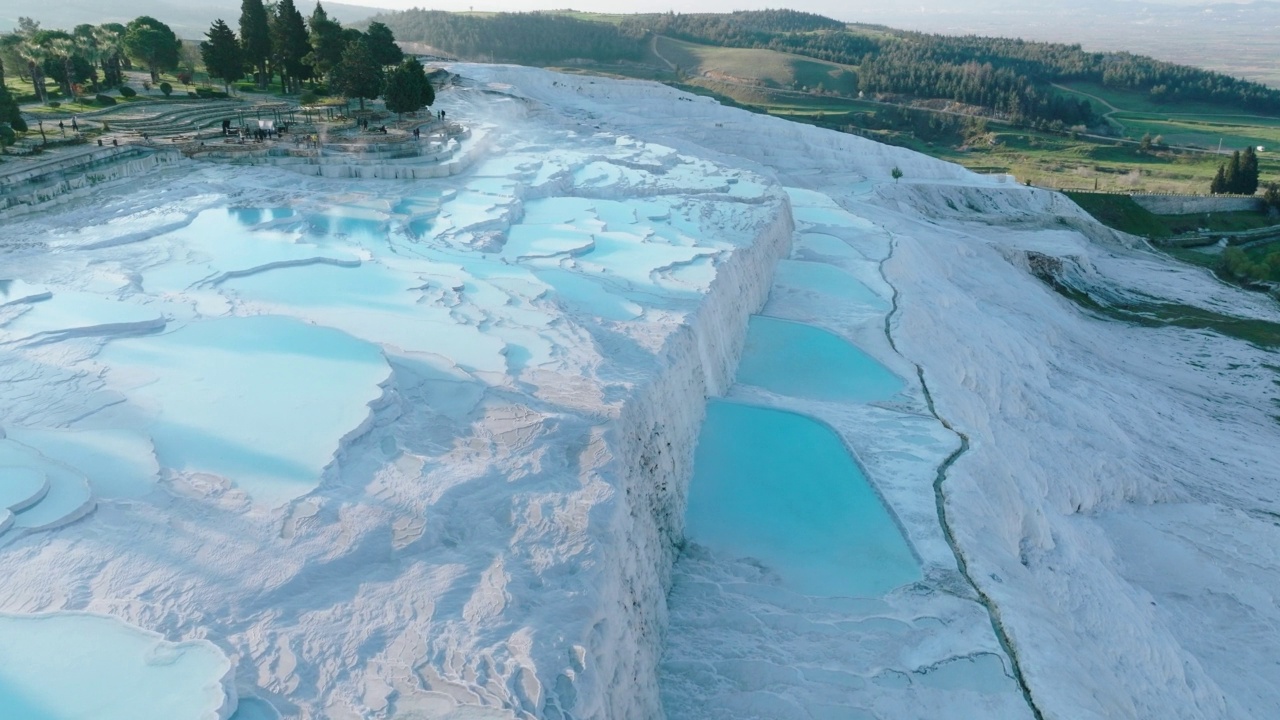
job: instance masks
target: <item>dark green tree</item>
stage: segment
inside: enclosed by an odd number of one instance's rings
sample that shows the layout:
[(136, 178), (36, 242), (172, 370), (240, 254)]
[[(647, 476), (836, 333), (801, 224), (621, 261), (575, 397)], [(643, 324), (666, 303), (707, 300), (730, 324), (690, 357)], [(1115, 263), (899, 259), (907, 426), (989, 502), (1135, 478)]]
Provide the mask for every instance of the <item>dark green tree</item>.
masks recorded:
[(42, 67), (44, 75), (56, 81), (65, 98), (72, 99), (74, 85), (90, 79), (93, 69), (80, 52), (75, 39), (72, 35), (60, 30), (40, 31), (33, 36), (33, 41), (39, 44), (45, 51), (45, 57)]
[(380, 66), (386, 67), (400, 63), (404, 56), (403, 52), (395, 42), (394, 35), (388, 26), (380, 22), (370, 22), (366, 35), (375, 62)]
[(0, 74), (0, 86), (4, 86), (5, 73), (24, 78), (25, 61), (23, 61), (19, 53), (19, 46), (23, 40), (22, 36), (16, 33), (0, 35)]
[(125, 26), (118, 23), (107, 23), (98, 26), (93, 31), (95, 42), (101, 55), (101, 63), (103, 71), (103, 84), (107, 87), (117, 87), (123, 83), (123, 71), (127, 66), (127, 57), (123, 48), (123, 41), (126, 30)]
[(100, 91), (98, 70), (103, 60), (103, 54), (98, 44), (95, 34), (96, 29), (93, 25), (83, 24), (75, 26), (72, 33), (77, 47), (77, 55), (87, 63), (89, 70), (89, 78), (93, 84), (92, 90), (95, 94)]
[(1244, 152), (1241, 159), (1241, 167), (1238, 192), (1241, 194), (1250, 195), (1256, 194), (1259, 184), (1259, 175), (1258, 158), (1253, 147), (1249, 145)]
[(310, 52), (305, 60), (312, 67), (314, 76), (324, 78), (326, 82), (332, 82), (332, 71), (341, 60), (342, 53), (347, 43), (343, 36), (343, 29), (340, 23), (330, 18), (318, 2), (308, 21)]
[(1280, 211), (1280, 183), (1272, 182), (1267, 185), (1263, 197), (1264, 201), (1272, 208), (1277, 211)]
[(265, 89), (269, 81), (268, 63), (272, 53), (272, 44), (268, 14), (262, 0), (242, 0), (239, 26), (242, 55), (245, 63), (254, 71), (259, 88)]
[(201, 56), (210, 77), (222, 79), (225, 87), (229, 92), (230, 84), (242, 78), (244, 67), (244, 59), (240, 43), (231, 29), (223, 20), (217, 19), (206, 33), (207, 40), (200, 44)]
[(282, 92), (300, 92), (302, 81), (311, 77), (311, 68), (304, 60), (311, 51), (305, 20), (292, 0), (281, 0), (275, 7), (275, 13), (270, 22), (272, 55), (273, 63), (280, 71)]
[(365, 34), (356, 28), (342, 28), (341, 34), (343, 50), (345, 51), (346, 47), (353, 43), (365, 38)]
[(6, 86), (0, 83), (0, 123), (5, 123), (11, 126), (22, 126), (21, 114), (18, 104)]
[(359, 98), (361, 111), (365, 106), (365, 100), (377, 98), (383, 89), (383, 72), (381, 67), (376, 61), (367, 41), (363, 39), (348, 46), (334, 72), (334, 89), (348, 98)]
[(142, 16), (127, 24), (124, 39), (124, 48), (128, 55), (146, 66), (150, 74), (153, 83), (159, 81), (159, 73), (163, 70), (170, 70), (176, 68), (180, 59), (180, 41), (169, 26), (149, 16)]
[(1225, 176), (1225, 192), (1231, 194), (1238, 194), (1242, 186), (1242, 163), (1240, 151), (1235, 151), (1232, 156), (1226, 167)]
[(416, 58), (408, 58), (401, 62), (387, 77), (384, 95), (387, 109), (398, 114), (413, 112), (434, 103), (434, 93), (423, 67)]
[(1215, 176), (1211, 182), (1210, 189), (1210, 194), (1224, 194), (1229, 192), (1227, 183), (1226, 172), (1226, 165), (1220, 164)]

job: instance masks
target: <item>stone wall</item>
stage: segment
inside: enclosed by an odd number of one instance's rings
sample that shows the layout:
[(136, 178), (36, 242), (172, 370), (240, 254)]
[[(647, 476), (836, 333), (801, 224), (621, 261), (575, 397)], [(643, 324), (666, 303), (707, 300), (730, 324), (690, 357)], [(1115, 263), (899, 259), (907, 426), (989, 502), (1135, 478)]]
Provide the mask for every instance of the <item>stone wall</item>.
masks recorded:
[(1137, 204), (1153, 213), (1163, 215), (1183, 215), (1220, 212), (1258, 211), (1263, 210), (1263, 201), (1257, 197), (1233, 196), (1160, 195), (1132, 194), (1132, 198)]

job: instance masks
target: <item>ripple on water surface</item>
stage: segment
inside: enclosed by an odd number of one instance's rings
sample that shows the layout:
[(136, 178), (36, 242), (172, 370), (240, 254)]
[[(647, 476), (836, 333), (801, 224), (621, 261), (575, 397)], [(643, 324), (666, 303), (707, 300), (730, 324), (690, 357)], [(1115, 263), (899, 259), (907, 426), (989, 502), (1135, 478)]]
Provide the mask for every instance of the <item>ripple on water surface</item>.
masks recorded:
[(699, 439), (686, 519), (686, 538), (718, 553), (757, 559), (781, 578), (784, 585), (800, 593), (818, 596), (876, 596), (920, 578), (918, 564), (899, 528), (837, 435), (829, 427), (798, 414), (730, 402), (712, 401)]

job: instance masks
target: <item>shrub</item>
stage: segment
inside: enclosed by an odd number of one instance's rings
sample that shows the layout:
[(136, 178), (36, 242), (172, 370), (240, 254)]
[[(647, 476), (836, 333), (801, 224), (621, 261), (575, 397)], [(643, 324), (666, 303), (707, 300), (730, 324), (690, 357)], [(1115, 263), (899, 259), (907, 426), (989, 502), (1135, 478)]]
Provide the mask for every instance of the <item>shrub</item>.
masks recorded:
[(167, 82), (160, 82), (159, 88), (163, 94), (167, 97), (172, 93), (173, 88), (171, 84)]
[(97, 104), (103, 106), (111, 106), (116, 104), (116, 100), (110, 96), (102, 94), (98, 94), (95, 99)]
[(1273, 182), (1268, 184), (1264, 193), (1263, 198), (1268, 205), (1277, 210), (1280, 210), (1280, 184)]
[(0, 147), (11, 145), (16, 141), (16, 133), (8, 124), (0, 123)]
[(57, 108), (61, 106), (61, 103), (58, 101), (49, 101), (48, 106), (52, 108)]
[(299, 98), (300, 105), (311, 105), (316, 103), (319, 101), (319, 97), (314, 91), (307, 90), (302, 93)]
[(121, 96), (127, 98), (131, 98), (136, 96), (136, 91), (131, 88), (127, 86), (122, 85), (119, 89)]
[(24, 119), (20, 117), (16, 117), (11, 123), (13, 129), (19, 132), (27, 132), (29, 128)]

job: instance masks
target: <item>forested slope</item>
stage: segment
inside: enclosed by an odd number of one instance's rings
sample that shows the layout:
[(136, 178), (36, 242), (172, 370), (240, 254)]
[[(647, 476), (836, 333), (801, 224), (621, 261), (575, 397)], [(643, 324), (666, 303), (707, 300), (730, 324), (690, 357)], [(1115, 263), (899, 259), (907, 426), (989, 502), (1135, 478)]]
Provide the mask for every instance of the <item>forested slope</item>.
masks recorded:
[(955, 37), (900, 31), (872, 25), (850, 25), (818, 15), (788, 10), (745, 11), (726, 14), (651, 14), (607, 17), (615, 22), (601, 22), (555, 13), (533, 13), (481, 15), (414, 10), (379, 16), (401, 39), (422, 42), (464, 59), (492, 59), (519, 63), (546, 64), (577, 58), (606, 62), (641, 60), (649, 37), (657, 35), (719, 47), (771, 49), (857, 67), (857, 90), (865, 94), (891, 94), (950, 100), (983, 107), (1013, 122), (1059, 122), (1065, 125), (1087, 124), (1095, 119), (1094, 110), (1087, 101), (1056, 91), (1054, 83), (1085, 82), (1148, 96), (1151, 100), (1172, 107), (1186, 103), (1209, 103), (1255, 113), (1280, 114), (1280, 91), (1218, 73), (1126, 53), (1086, 53), (1080, 46), (975, 36)]

